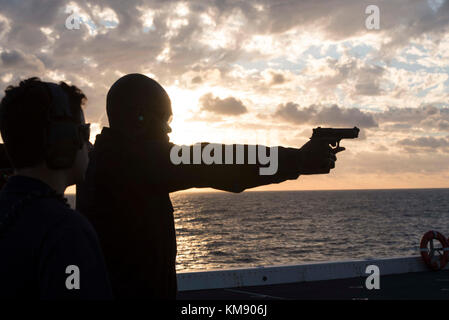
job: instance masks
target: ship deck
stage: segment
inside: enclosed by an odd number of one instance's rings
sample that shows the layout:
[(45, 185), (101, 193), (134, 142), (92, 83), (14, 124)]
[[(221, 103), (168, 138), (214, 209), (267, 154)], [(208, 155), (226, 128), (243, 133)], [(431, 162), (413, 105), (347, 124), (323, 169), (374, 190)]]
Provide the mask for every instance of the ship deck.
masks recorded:
[[(449, 300), (449, 264), (443, 270), (432, 271), (427, 267), (419, 256), (364, 260), (336, 261), (291, 265), (244, 268), (183, 272), (178, 273), (179, 300), (266, 300), (327, 300), (378, 299), (387, 300), (410, 299), (442, 299)], [(377, 266), (379, 289), (367, 289), (366, 284), (368, 278), (375, 274), (370, 271), (373, 267)]]
[(289, 283), (271, 285), (253, 286), (201, 290), (181, 291), (178, 295), (178, 300), (301, 300), (355, 300), (400, 300), (404, 299), (423, 300), (429, 299), (434, 300), (449, 300), (449, 270), (438, 271), (418, 272), (401, 274), (385, 275), (380, 277), (380, 289), (366, 289), (365, 284), (366, 277), (359, 277), (344, 279)]

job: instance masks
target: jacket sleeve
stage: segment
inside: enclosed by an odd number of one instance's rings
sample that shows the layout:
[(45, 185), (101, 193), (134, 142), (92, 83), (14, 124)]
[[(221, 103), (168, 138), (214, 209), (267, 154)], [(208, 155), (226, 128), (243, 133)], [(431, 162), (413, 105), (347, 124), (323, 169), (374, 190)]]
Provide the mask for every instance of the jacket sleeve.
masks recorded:
[[(299, 175), (299, 149), (279, 147), (268, 148), (264, 146), (234, 145), (223, 145), (203, 143), (192, 146), (178, 146), (171, 144), (151, 144), (144, 153), (145, 157), (140, 157), (136, 165), (140, 167), (141, 177), (157, 189), (162, 189), (168, 193), (191, 188), (201, 188), (208, 187), (231, 192), (241, 192), (246, 189), (268, 184), (277, 183), (292, 179), (297, 179)], [(202, 157), (203, 151), (210, 156), (208, 161)], [(259, 148), (265, 148), (262, 153), (265, 157), (259, 155)]]

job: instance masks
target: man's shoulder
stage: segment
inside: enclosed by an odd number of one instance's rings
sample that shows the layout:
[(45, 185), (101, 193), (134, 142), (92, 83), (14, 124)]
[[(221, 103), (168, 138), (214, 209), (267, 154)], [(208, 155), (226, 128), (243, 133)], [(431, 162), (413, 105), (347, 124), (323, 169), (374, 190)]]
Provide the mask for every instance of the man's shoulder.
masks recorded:
[(61, 199), (50, 197), (25, 197), (14, 194), (6, 194), (2, 192), (0, 196), (0, 217), (9, 225), (8, 221), (15, 221), (13, 230), (18, 234), (27, 234), (27, 238), (40, 243), (41, 239), (55, 238), (60, 239), (72, 236), (83, 236), (92, 239), (96, 238), (96, 234), (88, 219), (77, 211), (72, 209)]
[(90, 181), (93, 177), (102, 177), (105, 181), (109, 181), (113, 182), (116, 176), (120, 178), (119, 181), (130, 176), (129, 172), (153, 172), (155, 168), (160, 168), (166, 164), (169, 159), (170, 151), (173, 144), (168, 142), (152, 141), (143, 141), (137, 140), (132, 143), (131, 142), (125, 143), (122, 141), (115, 142), (101, 140), (95, 143), (89, 154), (89, 163), (86, 175), (86, 181)]
[(34, 211), (31, 214), (39, 213), (39, 219), (46, 224), (49, 230), (62, 229), (74, 229), (83, 230), (84, 232), (93, 233), (94, 231), (91, 225), (87, 219), (77, 211), (71, 208), (59, 199), (49, 198), (44, 198), (37, 201), (34, 206), (30, 204), (28, 210)]

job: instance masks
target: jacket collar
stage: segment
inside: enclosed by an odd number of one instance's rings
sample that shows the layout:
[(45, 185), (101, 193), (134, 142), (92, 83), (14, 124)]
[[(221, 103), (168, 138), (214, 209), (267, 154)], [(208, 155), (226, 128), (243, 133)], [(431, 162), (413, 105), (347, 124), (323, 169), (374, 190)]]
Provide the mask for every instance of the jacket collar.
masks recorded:
[(49, 185), (38, 179), (20, 175), (14, 175), (9, 177), (7, 182), (4, 187), (2, 191), (7, 192), (20, 193), (24, 193), (55, 194), (56, 196), (56, 191), (49, 186)]

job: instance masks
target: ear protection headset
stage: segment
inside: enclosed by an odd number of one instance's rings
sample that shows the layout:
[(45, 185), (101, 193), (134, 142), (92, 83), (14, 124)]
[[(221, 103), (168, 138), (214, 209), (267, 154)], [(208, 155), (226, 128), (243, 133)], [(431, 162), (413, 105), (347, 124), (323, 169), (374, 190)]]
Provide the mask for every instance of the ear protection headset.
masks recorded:
[(78, 149), (82, 148), (86, 138), (89, 139), (89, 125), (81, 125), (76, 123), (76, 119), (74, 118), (70, 109), (69, 100), (67, 95), (59, 85), (52, 83), (44, 83), (49, 90), (52, 99), (47, 115), (47, 127), (45, 137), (45, 159), (48, 167), (52, 169), (64, 169), (69, 168), (73, 165)]
[[(77, 150), (81, 148), (84, 142), (89, 140), (90, 129), (89, 124), (83, 125), (77, 124), (71, 113), (68, 97), (64, 91), (59, 85), (51, 83), (44, 83), (49, 90), (52, 100), (47, 113), (47, 126), (45, 136), (45, 159), (48, 167), (54, 169), (64, 169), (72, 166), (76, 156)], [(19, 209), (29, 202), (37, 198), (47, 197), (61, 199), (68, 207), (67, 200), (63, 196), (52, 190), (45, 193), (33, 193), (13, 204), (10, 210), (5, 210), (0, 213), (0, 240), (17, 218)]]

